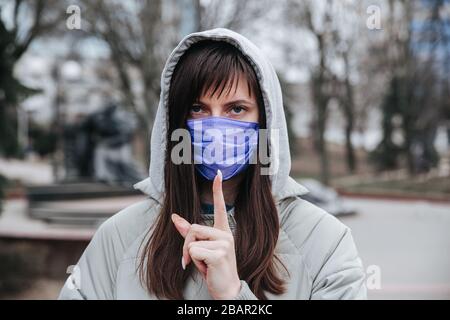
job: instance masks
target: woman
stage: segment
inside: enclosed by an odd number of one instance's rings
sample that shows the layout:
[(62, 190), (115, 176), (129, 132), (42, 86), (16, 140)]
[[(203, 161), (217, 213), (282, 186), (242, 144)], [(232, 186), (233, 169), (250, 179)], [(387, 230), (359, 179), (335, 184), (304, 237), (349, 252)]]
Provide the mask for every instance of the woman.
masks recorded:
[[(286, 125), (279, 82), (271, 65), (251, 42), (237, 33), (224, 29), (215, 29), (189, 35), (182, 40), (169, 57), (162, 74), (161, 98), (152, 133), (149, 178), (134, 186), (149, 196), (146, 200), (124, 209), (101, 225), (59, 295), (63, 299), (350, 299), (366, 297), (365, 276), (349, 229), (332, 216), (299, 197), (308, 191), (289, 177), (290, 157)], [(211, 129), (222, 137), (216, 141), (208, 136), (207, 129)], [(189, 132), (188, 149), (182, 142), (183, 132)], [(214, 152), (205, 152), (216, 142), (220, 142)], [(210, 161), (220, 153), (225, 161)], [(228, 131), (237, 135), (229, 139)], [(261, 134), (267, 128), (268, 135)]]

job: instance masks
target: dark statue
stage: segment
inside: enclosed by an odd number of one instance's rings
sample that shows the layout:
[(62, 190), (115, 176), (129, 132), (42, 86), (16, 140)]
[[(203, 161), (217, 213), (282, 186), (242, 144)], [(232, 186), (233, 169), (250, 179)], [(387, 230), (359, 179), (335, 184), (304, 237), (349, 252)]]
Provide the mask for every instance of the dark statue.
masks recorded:
[(121, 109), (117, 104), (111, 103), (101, 110), (81, 119), (75, 124), (66, 127), (64, 135), (64, 149), (66, 174), (67, 180), (90, 180), (112, 184), (118, 184), (129, 186), (135, 183), (143, 178), (141, 171), (135, 163), (133, 157), (131, 142), (136, 128), (136, 120), (134, 114)]

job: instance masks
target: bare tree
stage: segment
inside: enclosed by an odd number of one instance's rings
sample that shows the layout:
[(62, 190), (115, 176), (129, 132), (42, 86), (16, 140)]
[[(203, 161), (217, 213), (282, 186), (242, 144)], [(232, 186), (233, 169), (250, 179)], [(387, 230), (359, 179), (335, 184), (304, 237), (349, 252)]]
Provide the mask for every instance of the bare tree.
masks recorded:
[[(443, 45), (448, 26), (444, 13), (445, 1), (396, 1), (390, 0), (386, 37), (380, 42), (375, 44), (381, 53), (378, 61), (381, 70), (386, 73), (388, 80), (388, 86), (381, 105), (383, 116), (383, 137), (374, 154), (374, 158), (379, 165), (380, 169), (392, 169), (400, 166), (404, 160), (410, 174), (427, 171), (437, 163), (438, 157), (433, 145), (436, 132), (436, 128), (443, 117), (442, 102), (448, 100), (448, 95), (443, 99), (441, 88), (445, 88), (445, 82), (448, 77), (441, 70), (447, 65), (439, 57), (449, 49)], [(394, 141), (394, 133), (401, 133), (401, 141)]]
[[(329, 167), (329, 162), (326, 145), (325, 136), (328, 114), (328, 107), (331, 100), (334, 96), (333, 79), (329, 61), (333, 50), (332, 19), (331, 10), (326, 9), (319, 11), (314, 9), (313, 1), (307, 1), (293, 0), (288, 2), (287, 10), (287, 14), (291, 21), (302, 28), (306, 28), (313, 37), (316, 43), (317, 63), (311, 67), (310, 74), (311, 97), (315, 107), (315, 112), (312, 127), (315, 147), (320, 157), (321, 179), (323, 183), (328, 184), (330, 176)], [(326, 6), (332, 6), (333, 0), (327, 0)]]
[(17, 134), (17, 113), (16, 109), (18, 102), (35, 91), (21, 84), (14, 76), (13, 71), (15, 65), (18, 61), (28, 49), (33, 41), (37, 38), (53, 31), (59, 26), (64, 24), (65, 10), (63, 1), (51, 0), (34, 0), (30, 1), (15, 0), (0, 3), (0, 14), (5, 10), (10, 10), (9, 14), (4, 16), (10, 17), (9, 22), (0, 18), (0, 141), (1, 151), (8, 155), (17, 155), (18, 151)]
[[(357, 166), (357, 159), (352, 140), (352, 136), (358, 122), (364, 122), (365, 118), (360, 116), (367, 110), (366, 103), (358, 103), (357, 95), (362, 86), (351, 79), (359, 78), (359, 82), (364, 81), (361, 76), (361, 73), (369, 71), (360, 67), (365, 63), (361, 57), (367, 56), (367, 35), (368, 29), (363, 27), (362, 23), (365, 11), (365, 5), (357, 0), (352, 2), (341, 2), (339, 8), (340, 14), (336, 21), (332, 32), (333, 46), (335, 49), (336, 59), (341, 62), (343, 70), (340, 73), (331, 75), (335, 81), (336, 96), (344, 119), (344, 125), (346, 158), (347, 168), (350, 173), (355, 173)], [(366, 33), (362, 33), (363, 29)]]
[(252, 22), (264, 16), (267, 11), (267, 5), (270, 3), (266, 0), (258, 0), (260, 1), (250, 0), (245, 1), (237, 0), (228, 1), (214, 0), (202, 1), (196, 0), (198, 4), (199, 16), (199, 30), (205, 30), (217, 27), (222, 27), (234, 30), (240, 30), (247, 26)]
[[(87, 22), (86, 31), (91, 35), (103, 40), (109, 47), (111, 61), (117, 73), (124, 104), (137, 115), (141, 136), (147, 136), (151, 131), (159, 99), (160, 83), (160, 75), (164, 62), (177, 40), (177, 17), (176, 12), (166, 13), (168, 17), (164, 18), (164, 2), (160, 0), (134, 0), (129, 2), (96, 0), (82, 1), (80, 2), (83, 8), (84, 18)], [(149, 155), (149, 146), (146, 145), (146, 154)]]
[(343, 95), (341, 95), (340, 104), (343, 111), (346, 123), (345, 124), (345, 135), (346, 155), (348, 170), (352, 173), (356, 172), (357, 162), (353, 145), (351, 137), (354, 130), (355, 124), (355, 100), (354, 89), (350, 79), (351, 74), (350, 67), (349, 55), (348, 51), (342, 52), (342, 56), (344, 63)]

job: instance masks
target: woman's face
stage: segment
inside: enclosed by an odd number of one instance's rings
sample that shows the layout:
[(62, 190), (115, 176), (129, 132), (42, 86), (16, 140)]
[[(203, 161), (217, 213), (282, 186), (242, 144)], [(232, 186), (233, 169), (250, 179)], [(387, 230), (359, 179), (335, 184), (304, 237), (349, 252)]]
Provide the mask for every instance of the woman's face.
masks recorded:
[(192, 106), (189, 115), (189, 119), (196, 119), (213, 116), (222, 117), (243, 121), (252, 122), (258, 122), (259, 116), (259, 112), (257, 102), (254, 94), (251, 94), (248, 87), (248, 83), (244, 75), (240, 75), (239, 81), (235, 81), (233, 87), (230, 91), (229, 88), (225, 88), (220, 96), (217, 92), (211, 97), (210, 90), (204, 90), (206, 91)]

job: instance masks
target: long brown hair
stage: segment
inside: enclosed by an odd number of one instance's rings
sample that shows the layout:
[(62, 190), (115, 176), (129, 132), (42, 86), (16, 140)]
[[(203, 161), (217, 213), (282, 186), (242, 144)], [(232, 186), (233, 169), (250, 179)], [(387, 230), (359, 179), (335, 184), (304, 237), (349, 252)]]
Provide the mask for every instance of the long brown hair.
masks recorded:
[[(190, 263), (186, 270), (182, 270), (180, 262), (184, 240), (174, 227), (171, 218), (171, 213), (178, 213), (191, 223), (202, 224), (199, 188), (202, 178), (198, 176), (193, 164), (174, 164), (170, 159), (171, 150), (176, 143), (171, 141), (170, 136), (174, 129), (186, 127), (186, 121), (193, 103), (205, 92), (221, 95), (226, 89), (230, 90), (241, 73), (247, 79), (249, 92), (256, 95), (259, 109), (259, 121), (261, 129), (266, 127), (266, 119), (263, 100), (256, 74), (246, 57), (234, 46), (222, 41), (204, 40), (192, 45), (182, 56), (176, 66), (171, 81), (168, 102), (168, 118), (167, 147), (165, 166), (165, 194), (160, 213), (151, 229), (151, 234), (143, 248), (143, 254), (138, 267), (141, 281), (148, 291), (159, 298), (176, 299), (183, 299), (183, 291), (186, 281), (193, 271), (194, 265)], [(269, 176), (260, 174), (261, 165), (258, 160), (256, 164), (251, 164), (245, 172), (234, 203), (236, 224), (235, 237), (236, 260), (240, 279), (246, 280), (255, 295), (260, 299), (266, 299), (265, 291), (280, 295), (285, 291), (283, 279), (277, 274), (276, 260), (286, 269), (279, 258), (274, 253), (279, 233), (279, 222), (277, 210), (271, 191), (271, 182)]]

